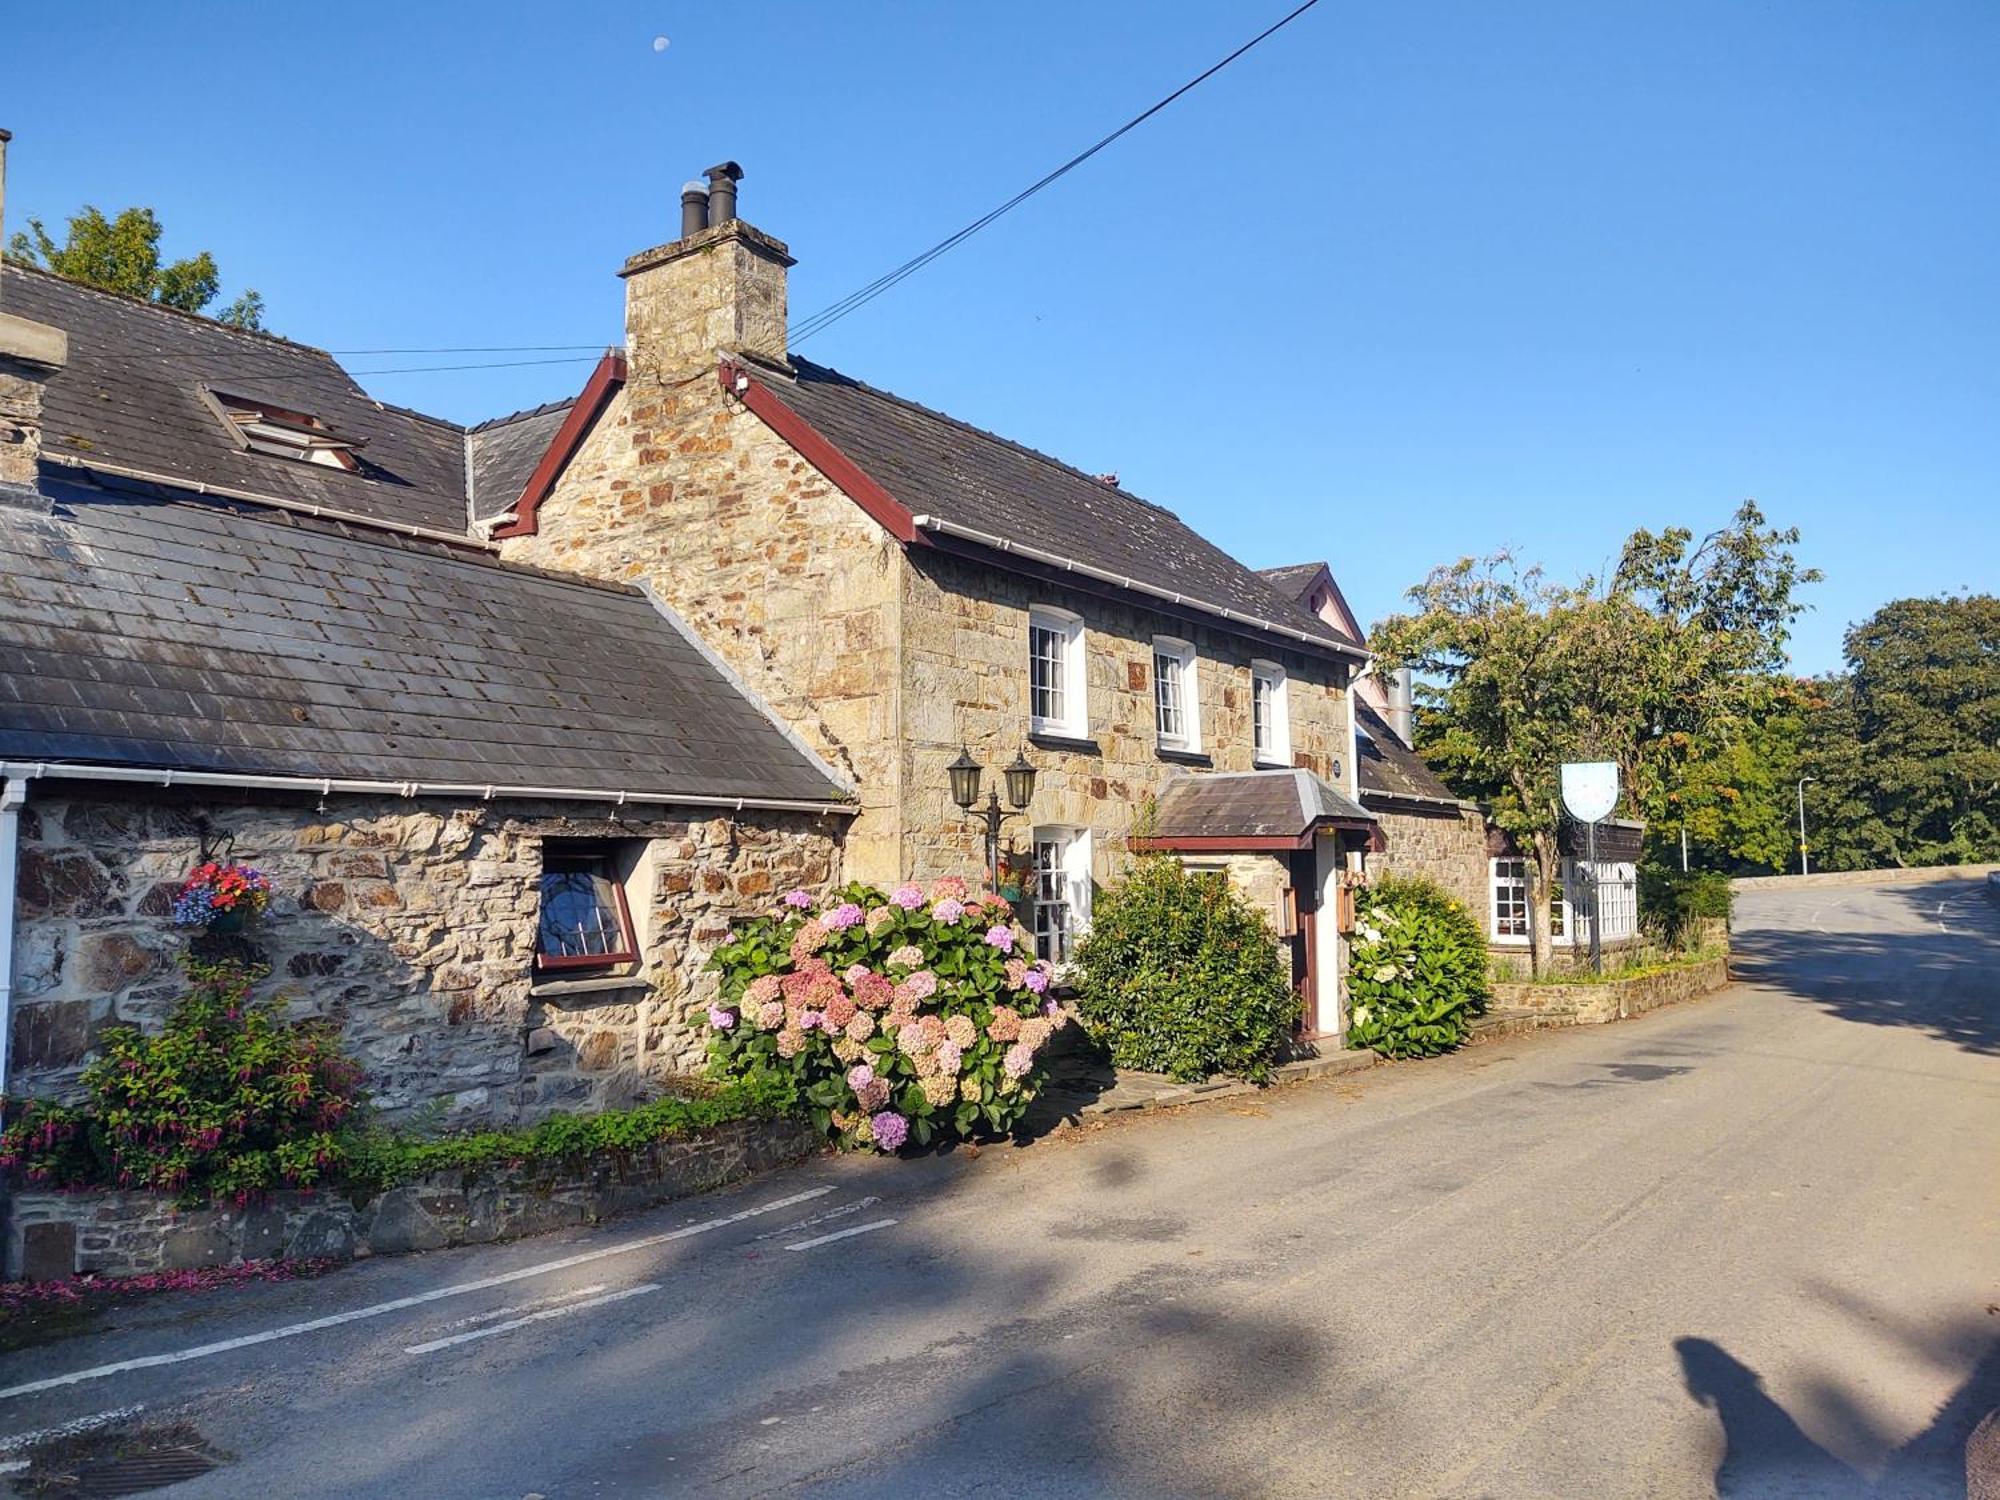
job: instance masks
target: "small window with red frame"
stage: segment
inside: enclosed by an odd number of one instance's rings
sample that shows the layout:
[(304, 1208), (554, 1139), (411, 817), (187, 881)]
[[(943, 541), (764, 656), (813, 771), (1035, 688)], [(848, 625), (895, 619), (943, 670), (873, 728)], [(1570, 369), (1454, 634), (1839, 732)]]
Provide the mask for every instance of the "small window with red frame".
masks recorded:
[(636, 942), (624, 892), (610, 858), (602, 853), (561, 851), (546, 850), (541, 881), (536, 967), (543, 970), (579, 970), (602, 969), (637, 961)]

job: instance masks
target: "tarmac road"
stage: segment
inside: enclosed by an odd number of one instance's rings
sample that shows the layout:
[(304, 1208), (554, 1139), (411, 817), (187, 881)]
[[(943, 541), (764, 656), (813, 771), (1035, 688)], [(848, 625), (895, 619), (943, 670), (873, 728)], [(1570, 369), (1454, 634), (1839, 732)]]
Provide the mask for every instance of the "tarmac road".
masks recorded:
[(159, 1301), (118, 1314), (119, 1326), (0, 1359), (0, 1443), (70, 1420), (185, 1421), (235, 1459), (162, 1495), (263, 1497), (992, 1496), (1962, 1496), (1964, 1437), (2000, 1399), (2000, 918), (1972, 882), (1748, 893), (1737, 914), (1742, 982), (1720, 995), (1617, 1025), (1488, 1042), (1456, 1056), (1068, 1132), (1027, 1147), (904, 1162), (826, 1160), (593, 1231), (363, 1264), (316, 1281)]

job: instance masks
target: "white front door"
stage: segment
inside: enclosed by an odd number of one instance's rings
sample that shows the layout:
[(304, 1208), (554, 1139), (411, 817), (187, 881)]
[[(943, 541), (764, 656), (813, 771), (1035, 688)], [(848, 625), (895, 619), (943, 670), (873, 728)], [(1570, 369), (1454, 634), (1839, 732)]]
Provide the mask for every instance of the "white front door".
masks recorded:
[(1336, 1044), (1344, 1044), (1346, 1017), (1342, 1004), (1341, 940), (1338, 928), (1339, 882), (1344, 863), (1336, 837), (1322, 834), (1315, 838), (1315, 862), (1318, 884), (1318, 910), (1315, 925), (1314, 977), (1317, 1022), (1320, 1034), (1342, 1040)]

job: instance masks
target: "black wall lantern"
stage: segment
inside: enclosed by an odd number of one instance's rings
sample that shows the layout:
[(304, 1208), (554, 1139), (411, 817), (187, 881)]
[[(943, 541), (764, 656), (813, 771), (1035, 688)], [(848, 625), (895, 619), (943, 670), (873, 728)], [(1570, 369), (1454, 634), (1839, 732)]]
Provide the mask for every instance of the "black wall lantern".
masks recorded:
[(1007, 815), (1023, 813), (1032, 801), (1037, 771), (1018, 750), (1014, 761), (1003, 769), (1008, 809), (1002, 809), (998, 789), (989, 789), (986, 806), (975, 809), (984, 770), (962, 745), (960, 756), (947, 767), (953, 800), (960, 808), (985, 823), (988, 872), (992, 889), (999, 890), (999, 831)]

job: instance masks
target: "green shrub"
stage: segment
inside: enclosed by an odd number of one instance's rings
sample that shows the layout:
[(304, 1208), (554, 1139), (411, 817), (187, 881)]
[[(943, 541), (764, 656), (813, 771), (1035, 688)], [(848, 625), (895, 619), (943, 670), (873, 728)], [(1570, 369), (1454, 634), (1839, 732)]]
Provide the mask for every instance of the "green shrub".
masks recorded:
[(1077, 1008), (1086, 1031), (1108, 1050), (1117, 1067), (1168, 1073), (1178, 1081), (1195, 1081), (1220, 1072), (1260, 1081), (1268, 1076), (1298, 1017), (1299, 1007), (1270, 925), (1216, 874), (1190, 872), (1171, 857), (1153, 856), (1137, 861), (1120, 884), (1104, 892), (1095, 904), (1091, 928), (1076, 957), (1080, 973)]
[(1645, 865), (1638, 871), (1638, 897), (1642, 919), (1672, 947), (1685, 947), (1693, 940), (1699, 923), (1708, 919), (1730, 919), (1733, 908), (1733, 889), (1728, 876), (1712, 872), (1684, 872), (1667, 866)]
[(105, 1034), (101, 1054), (81, 1077), (91, 1103), (79, 1110), (33, 1101), (0, 1133), (0, 1162), (38, 1185), (61, 1187), (97, 1184), (171, 1191), (190, 1204), (221, 1196), (241, 1202), (270, 1188), (313, 1185), (340, 1165), (336, 1132), (355, 1107), (361, 1076), (359, 1067), (339, 1053), (334, 1030), (320, 1022), (288, 1023), (275, 1002), (250, 1003), (247, 993), (266, 970), (236, 961), (205, 961), (188, 954), (181, 960), (191, 986), (156, 1036), (121, 1027)]
[(1485, 940), (1480, 926), (1464, 906), (1428, 880), (1384, 879), (1357, 891), (1356, 927), (1349, 954), (1348, 991), (1350, 1009), (1349, 1046), (1365, 1047), (1391, 1058), (1424, 1057), (1451, 1050), (1468, 1039), (1471, 1021), (1484, 1010), (1490, 994)]
[(1009, 905), (995, 893), (970, 894), (965, 881), (949, 876), (926, 891), (910, 883), (891, 893), (852, 884), (818, 912), (806, 892), (791, 892), (777, 913), (748, 921), (712, 957), (709, 967), (721, 975), (720, 997), (709, 1010), (711, 1070), (719, 1077), (791, 1087), (821, 1129), (850, 1145), (894, 1152), (906, 1143), (1010, 1130), (1025, 1112), (1043, 1076), (1035, 1056), (1062, 1022), (1047, 994), (1048, 966), (1014, 955), (1026, 939), (1011, 923)]

